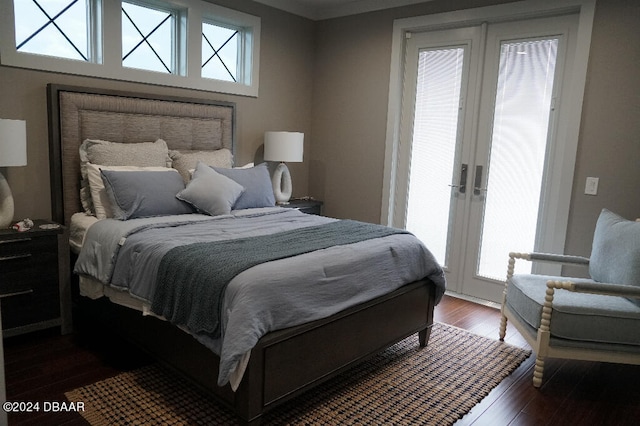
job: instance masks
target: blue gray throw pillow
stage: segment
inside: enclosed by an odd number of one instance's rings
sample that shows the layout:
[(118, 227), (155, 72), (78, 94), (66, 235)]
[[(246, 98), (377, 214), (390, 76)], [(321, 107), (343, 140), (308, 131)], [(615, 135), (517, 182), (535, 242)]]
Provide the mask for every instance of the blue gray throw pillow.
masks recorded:
[(270, 175), (266, 163), (262, 163), (251, 168), (238, 168), (230, 169), (213, 167), (215, 171), (233, 180), (246, 189), (243, 194), (238, 198), (233, 207), (234, 210), (250, 208), (267, 207), (275, 206), (275, 197), (273, 191)]
[(218, 215), (229, 214), (236, 201), (244, 191), (244, 188), (233, 180), (215, 171), (214, 169), (202, 162), (198, 162), (192, 178), (185, 189), (179, 192), (176, 197), (193, 205), (198, 211), (206, 213), (210, 215)]
[(113, 211), (114, 218), (124, 220), (136, 218), (193, 213), (194, 211), (191, 205), (176, 198), (176, 194), (184, 188), (184, 183), (182, 178), (176, 170), (164, 171), (125, 171), (101, 170), (106, 192), (110, 200)]
[[(604, 208), (598, 219), (595, 230), (589, 269), (591, 275), (593, 279), (600, 282), (640, 286), (640, 223), (628, 220)], [(635, 303), (640, 304), (640, 300), (632, 299)]]

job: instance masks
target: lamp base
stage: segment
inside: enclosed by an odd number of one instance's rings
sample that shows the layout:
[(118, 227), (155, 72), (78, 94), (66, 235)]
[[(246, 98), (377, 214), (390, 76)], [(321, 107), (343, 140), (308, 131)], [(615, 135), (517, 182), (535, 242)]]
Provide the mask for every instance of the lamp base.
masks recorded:
[(6, 228), (10, 226), (13, 220), (14, 212), (14, 202), (12, 194), (9, 186), (7, 181), (2, 173), (0, 171), (0, 228)]
[(289, 199), (291, 198), (292, 190), (292, 182), (290, 172), (286, 165), (282, 162), (277, 167), (272, 177), (272, 183), (276, 204), (281, 205), (289, 204)]

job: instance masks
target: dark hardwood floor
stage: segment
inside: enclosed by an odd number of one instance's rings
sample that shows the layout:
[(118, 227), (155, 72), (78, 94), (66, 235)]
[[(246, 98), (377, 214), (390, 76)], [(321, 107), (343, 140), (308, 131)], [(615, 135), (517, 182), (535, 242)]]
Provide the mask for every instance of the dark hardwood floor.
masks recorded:
[[(640, 424), (640, 366), (634, 366), (578, 361), (547, 360), (543, 387), (534, 389), (531, 383), (534, 359), (530, 357), (511, 375), (502, 382), (479, 404), (457, 423), (463, 425), (634, 425)], [(71, 335), (59, 336), (56, 329), (5, 339), (5, 365), (8, 401), (65, 401), (64, 392), (152, 362), (147, 356), (114, 337), (93, 334), (81, 328)], [(442, 302), (436, 307), (435, 320), (465, 329), (497, 340), (500, 313), (496, 309), (445, 295)], [(9, 414), (9, 425), (87, 425), (77, 413), (40, 413), (34, 414)], [(524, 341), (511, 326), (505, 342), (526, 348)]]

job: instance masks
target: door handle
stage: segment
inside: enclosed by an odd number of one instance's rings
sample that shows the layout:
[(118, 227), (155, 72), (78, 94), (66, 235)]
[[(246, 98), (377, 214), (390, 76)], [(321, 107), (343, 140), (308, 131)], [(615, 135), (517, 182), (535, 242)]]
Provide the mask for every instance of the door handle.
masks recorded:
[(459, 193), (463, 193), (462, 194), (466, 193), (466, 185), (467, 177), (468, 165), (466, 164), (462, 164), (461, 167), (460, 177), (459, 184), (457, 185), (448, 185), (453, 188), (458, 188)]
[(476, 166), (476, 167), (474, 183), (474, 195), (479, 195), (483, 192), (486, 192), (486, 188), (482, 188), (482, 178), (483, 166), (480, 165)]

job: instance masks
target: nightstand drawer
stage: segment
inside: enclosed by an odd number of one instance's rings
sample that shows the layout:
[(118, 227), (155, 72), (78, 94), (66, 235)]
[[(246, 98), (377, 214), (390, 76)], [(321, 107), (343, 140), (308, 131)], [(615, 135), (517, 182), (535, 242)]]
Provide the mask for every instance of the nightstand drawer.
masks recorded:
[(21, 291), (9, 293), (4, 292), (0, 299), (2, 314), (2, 327), (6, 330), (44, 321), (53, 320), (60, 317), (60, 311), (59, 294), (57, 286), (58, 281), (57, 277), (39, 280), (36, 285), (26, 287)]
[(52, 320), (60, 317), (59, 278), (57, 250), (58, 239), (56, 235), (34, 237), (18, 236), (11, 239), (5, 239), (0, 242), (0, 300), (2, 312), (2, 325), (5, 330), (45, 321)]
[(57, 253), (57, 235), (49, 235), (51, 236), (29, 237), (16, 237), (3, 240), (0, 241), (0, 265), (4, 265), (4, 260), (10, 261), (13, 257), (29, 257), (27, 255), (43, 254), (48, 253), (52, 256), (55, 257)]
[(30, 239), (7, 241), (0, 242), (0, 295), (14, 291), (19, 291), (26, 286), (39, 281), (43, 275), (53, 275), (52, 279), (56, 279), (57, 269), (57, 236), (49, 236)]

